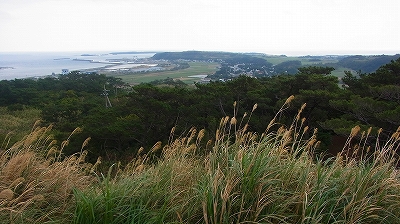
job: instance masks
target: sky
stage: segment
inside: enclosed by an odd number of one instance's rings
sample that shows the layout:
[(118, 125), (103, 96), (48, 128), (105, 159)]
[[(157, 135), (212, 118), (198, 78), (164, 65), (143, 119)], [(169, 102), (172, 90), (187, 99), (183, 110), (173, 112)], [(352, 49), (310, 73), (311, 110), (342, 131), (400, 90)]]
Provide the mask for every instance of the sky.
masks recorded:
[(302, 55), (343, 54), (395, 54), (400, 52), (400, 1), (396, 0), (0, 0), (0, 52), (29, 51), (178, 51), (192, 50), (248, 52), (257, 52), (271, 54)]

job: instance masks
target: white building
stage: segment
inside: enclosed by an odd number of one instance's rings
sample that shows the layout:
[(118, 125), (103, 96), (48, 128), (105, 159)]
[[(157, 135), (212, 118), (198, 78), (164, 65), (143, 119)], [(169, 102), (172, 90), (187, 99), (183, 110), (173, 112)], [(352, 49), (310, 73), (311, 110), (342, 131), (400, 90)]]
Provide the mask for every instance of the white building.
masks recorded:
[(69, 69), (62, 69), (62, 75), (65, 75), (69, 73)]

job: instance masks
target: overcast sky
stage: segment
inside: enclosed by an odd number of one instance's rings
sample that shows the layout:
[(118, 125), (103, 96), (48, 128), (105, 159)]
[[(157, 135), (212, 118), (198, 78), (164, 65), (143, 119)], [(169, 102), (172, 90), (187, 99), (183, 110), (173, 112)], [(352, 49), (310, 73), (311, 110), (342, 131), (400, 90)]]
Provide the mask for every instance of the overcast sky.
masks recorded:
[(272, 54), (285, 54), (289, 55), (300, 54), (389, 54), (400, 53), (400, 0), (394, 0), (189, 0), (0, 0), (0, 52), (15, 51), (125, 51), (154, 50), (167, 51), (200, 50), (247, 52), (260, 52)]

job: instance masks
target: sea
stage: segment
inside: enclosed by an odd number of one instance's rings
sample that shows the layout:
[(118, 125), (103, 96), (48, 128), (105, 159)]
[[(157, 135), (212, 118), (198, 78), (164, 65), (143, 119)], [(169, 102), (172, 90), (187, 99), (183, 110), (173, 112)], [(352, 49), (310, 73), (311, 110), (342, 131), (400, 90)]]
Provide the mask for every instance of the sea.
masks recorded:
[(47, 76), (54, 74), (61, 74), (63, 69), (68, 69), (68, 71), (84, 70), (100, 68), (107, 66), (118, 65), (126, 63), (133, 63), (138, 59), (150, 58), (157, 52), (0, 52), (0, 80), (8, 80), (30, 78), (37, 78)]

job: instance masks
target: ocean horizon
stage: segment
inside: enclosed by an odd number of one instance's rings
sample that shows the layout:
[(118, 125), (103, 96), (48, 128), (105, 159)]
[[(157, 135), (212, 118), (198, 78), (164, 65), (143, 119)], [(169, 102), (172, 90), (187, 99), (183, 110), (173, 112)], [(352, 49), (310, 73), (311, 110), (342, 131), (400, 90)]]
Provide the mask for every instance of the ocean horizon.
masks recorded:
[(0, 52), (0, 80), (8, 80), (41, 77), (48, 76), (54, 74), (61, 74), (63, 69), (67, 69), (71, 71), (93, 69), (104, 67), (104, 66), (116, 64), (119, 59), (124, 60), (132, 60), (152, 57), (156, 52), (137, 52), (131, 51), (133, 52)]

